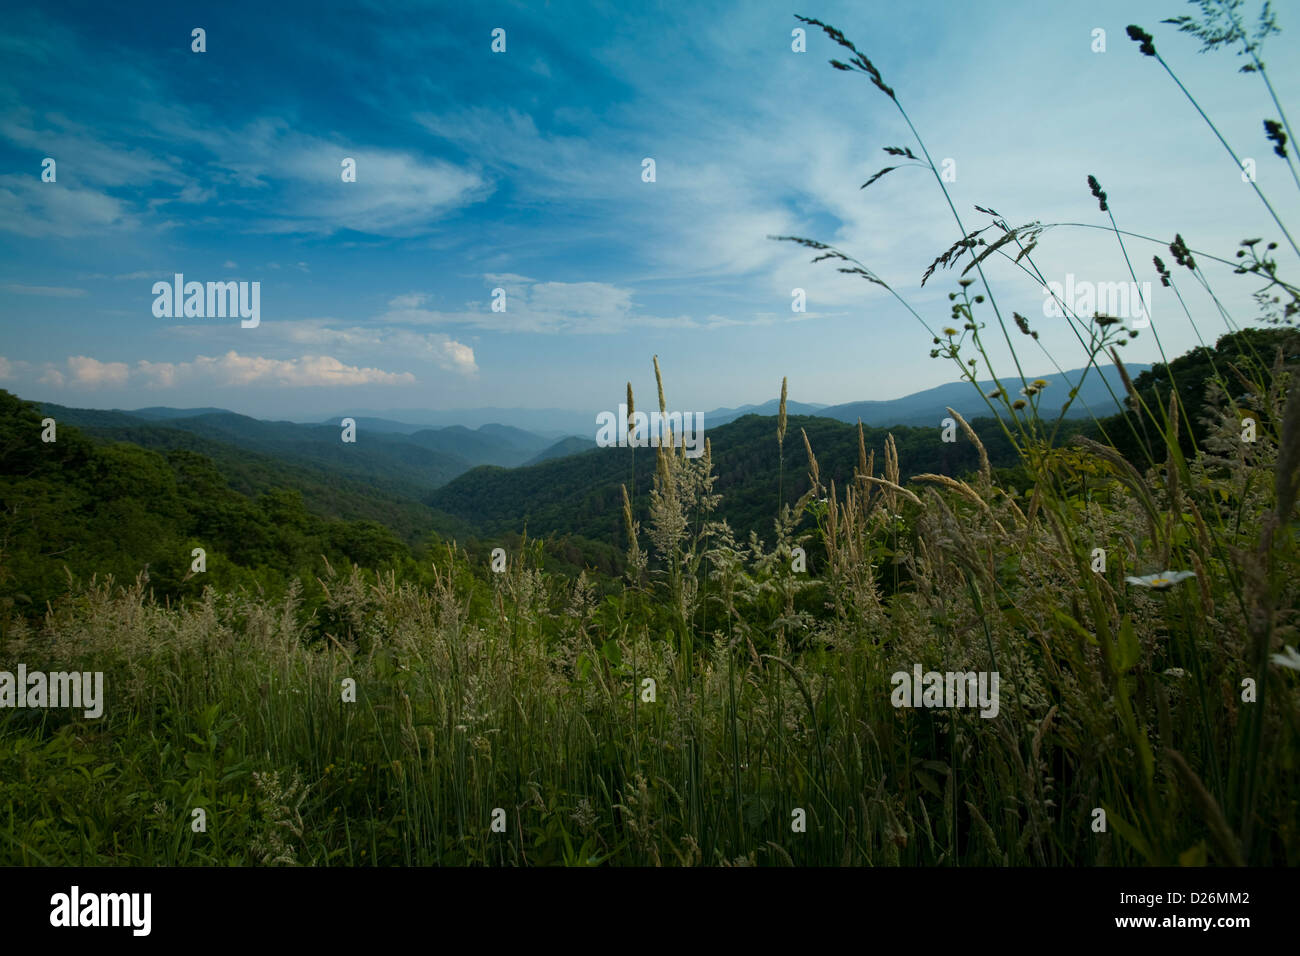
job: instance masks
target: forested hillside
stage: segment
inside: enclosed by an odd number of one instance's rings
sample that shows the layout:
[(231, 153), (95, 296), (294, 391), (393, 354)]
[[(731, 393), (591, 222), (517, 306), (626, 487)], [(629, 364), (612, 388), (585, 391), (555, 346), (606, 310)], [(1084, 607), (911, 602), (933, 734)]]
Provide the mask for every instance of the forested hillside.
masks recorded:
[[(602, 448), (518, 469), (477, 468), (458, 477), (426, 498), (433, 508), (471, 523), (484, 534), (499, 534), (526, 526), (534, 535), (571, 534), (602, 541), (626, 542), (622, 513), (621, 485), (627, 484), (638, 520), (647, 517), (648, 492), (655, 472), (655, 448)], [(833, 480), (842, 488), (850, 479), (859, 457), (857, 428), (823, 417), (789, 416), (783, 464), (778, 456), (777, 417), (748, 415), (707, 431), (717, 480), (714, 490), (723, 495), (721, 514), (743, 538), (752, 531), (770, 540), (780, 499), (792, 504), (808, 487), (808, 459), (800, 432), (805, 432), (819, 462), (824, 483)], [(932, 428), (864, 429), (865, 449), (883, 461), (885, 439), (893, 433), (904, 475), (923, 473), (962, 475), (978, 466), (978, 453), (960, 429), (953, 428), (953, 442), (943, 441), (938, 420)], [(995, 465), (1014, 466), (1017, 458), (1000, 429), (992, 419), (973, 422)]]
[[(189, 448), (174, 447), (162, 452), (127, 442), (94, 442), (73, 425), (56, 423), (53, 443), (42, 442), (42, 412), (0, 389), (0, 617), (4, 610), (37, 611), (70, 587), (65, 566), (79, 579), (112, 574), (118, 581), (131, 581), (145, 568), (159, 597), (197, 596), (203, 584), (227, 588), (246, 583), (280, 591), (288, 580), (318, 567), (320, 556), (379, 569), (410, 555), (394, 529), (379, 520), (343, 520), (324, 516), (333, 503), (350, 512), (361, 506), (379, 517), (391, 506), (390, 518), (410, 534), (432, 523), (417, 507), (339, 486), (270, 459), (250, 460), (197, 438), (198, 447), (221, 454), (221, 462)], [(189, 577), (195, 547), (205, 551), (206, 573)]]
[(427, 438), (413, 441), (413, 436), (357, 429), (356, 442), (343, 442), (339, 425), (306, 425), (281, 421), (265, 421), (229, 412), (224, 412), (146, 423), (127, 413), (68, 408), (47, 403), (41, 406), (45, 414), (104, 437), (159, 448), (187, 447), (188, 439), (177, 432), (257, 453), (273, 455), (282, 462), (318, 469), (361, 481), (373, 488), (407, 496), (430, 490), (470, 468), (476, 462), (438, 447)]
[[(1238, 400), (1245, 408), (1259, 401), (1253, 380), (1271, 370), (1279, 355), (1284, 364), (1300, 361), (1300, 332), (1293, 327), (1246, 329), (1220, 337), (1212, 347), (1199, 347), (1134, 376), (1134, 387), (1146, 409), (1157, 418), (1167, 411), (1172, 384), (1183, 402), (1178, 442), (1183, 454), (1189, 456), (1204, 442), (1211, 429), (1205, 411), (1207, 402), (1216, 395)], [(1164, 461), (1166, 450), (1148, 421), (1148, 414), (1130, 401), (1126, 413), (1105, 419), (1097, 431), (1137, 466), (1149, 460)]]

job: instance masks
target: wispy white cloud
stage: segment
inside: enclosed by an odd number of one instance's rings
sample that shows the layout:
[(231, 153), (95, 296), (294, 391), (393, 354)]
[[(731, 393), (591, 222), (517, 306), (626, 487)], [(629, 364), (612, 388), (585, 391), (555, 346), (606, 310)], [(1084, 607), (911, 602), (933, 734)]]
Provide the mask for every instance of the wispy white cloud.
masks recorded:
[(0, 175), (0, 228), (24, 236), (35, 238), (74, 238), (103, 235), (105, 231), (116, 228), (134, 228), (139, 223), (125, 202), (103, 192), (56, 183), (42, 183), (36, 176)]
[[(351, 147), (285, 130), (277, 130), (275, 134), (251, 140), (247, 168), (256, 175), (278, 177), (272, 215), (255, 226), (261, 231), (276, 233), (308, 233), (328, 235), (343, 229), (388, 236), (413, 236), (421, 233), (448, 211), (486, 198), (492, 188), (479, 173), (440, 160), (424, 158), (402, 151)], [(341, 162), (345, 157), (356, 159), (357, 181), (344, 183), (341, 179)]]
[[(386, 236), (417, 236), (449, 211), (485, 198), (494, 188), (476, 169), (402, 150), (346, 143), (300, 133), (284, 120), (259, 117), (238, 128), (217, 124), (175, 105), (158, 115), (160, 126), (139, 125), (119, 132), (148, 140), (170, 138), (170, 143), (209, 154), (200, 169), (196, 158), (114, 144), (112, 126), (94, 129), (49, 112), (38, 121), (31, 109), (20, 109), (0, 122), (0, 140), (64, 160), (55, 183), (42, 183), (37, 175), (0, 177), (0, 228), (35, 237), (70, 237), (119, 228), (132, 228), (146, 222), (160, 229), (174, 224), (159, 218), (160, 211), (172, 203), (206, 207), (218, 220), (237, 218), (247, 232), (329, 234), (345, 229)], [(239, 214), (247, 192), (256, 192), (265, 215), (251, 220)], [(356, 160), (357, 181), (346, 183), (340, 177), (344, 157)]]
[(0, 355), (0, 379), (29, 379), (33, 373), (38, 373), (37, 381), (42, 384), (60, 387), (67, 385), (76, 388), (91, 389), (120, 386), (126, 383), (129, 371), (128, 366), (120, 362), (102, 362), (87, 355), (69, 356), (61, 367), (53, 363), (43, 363), (39, 365), (20, 360), (10, 360)]
[(78, 355), (68, 357), (61, 367), (53, 363), (45, 363), (38, 368), (27, 362), (10, 362), (0, 359), (0, 378), (13, 378), (26, 377), (31, 371), (40, 371), (38, 381), (42, 384), (58, 387), (66, 386), (83, 389), (96, 389), (108, 387), (119, 387), (127, 383), (129, 367), (123, 362), (102, 362), (88, 356)]
[(267, 385), (289, 387), (345, 387), (367, 385), (411, 385), (416, 383), (415, 376), (408, 372), (395, 373), (380, 369), (348, 365), (329, 355), (309, 355), (287, 360), (240, 354), (232, 350), (220, 356), (196, 356), (193, 361), (179, 363), (139, 361), (134, 372), (148, 385), (155, 387), (171, 387), (179, 385), (242, 386)]
[(103, 362), (88, 356), (72, 356), (67, 359), (72, 385), (90, 388), (122, 386), (127, 382), (129, 370), (125, 362)]
[(139, 146), (130, 147), (115, 143), (100, 129), (76, 122), (57, 112), (45, 112), (39, 120), (34, 111), (21, 107), (0, 120), (0, 136), (16, 145), (56, 160), (58, 175), (57, 183), (70, 183), (105, 187), (138, 186), (158, 182), (188, 187), (197, 186), (175, 166), (175, 161), (161, 158), (154, 152)]
[[(286, 121), (261, 116), (236, 129), (205, 121), (183, 109), (174, 107), (153, 114), (156, 124), (148, 132), (176, 137), (211, 154), (204, 171), (210, 180), (225, 187), (235, 207), (243, 204), (242, 192), (255, 192), (266, 216), (248, 220), (242, 228), (255, 232), (329, 235), (345, 229), (379, 235), (408, 237), (420, 234), (449, 211), (484, 199), (492, 190), (491, 184), (473, 168), (399, 149), (375, 147), (300, 133)], [(343, 159), (355, 160), (356, 181), (344, 182), (341, 176)], [(308, 272), (305, 262), (295, 265)]]
[(389, 307), (395, 309), (410, 309), (417, 308), (426, 302), (429, 297), (427, 294), (417, 293), (410, 293), (396, 296), (389, 300)]
[[(635, 307), (633, 290), (608, 283), (541, 281), (514, 273), (484, 274), (485, 290), (482, 304), (469, 303), (461, 310), (442, 310), (419, 308), (429, 297), (418, 294), (399, 296), (389, 301), (389, 310), (374, 319), (382, 325), (451, 325), (506, 332), (613, 334), (635, 327), (654, 328), (707, 328), (725, 324), (715, 314), (701, 320), (689, 315), (663, 316), (649, 313)], [(493, 311), (492, 302), (504, 302), (504, 311)], [(493, 294), (497, 288), (503, 290), (504, 297)]]
[(404, 364), (429, 361), (440, 369), (471, 377), (477, 375), (478, 369), (473, 348), (443, 333), (418, 332), (408, 328), (394, 328), (377, 325), (338, 327), (323, 320), (300, 320), (278, 323), (274, 334), (295, 345), (344, 350), (351, 355), (361, 355)]
[[(244, 354), (231, 350), (219, 356), (198, 355), (192, 361), (168, 362), (137, 361), (134, 366), (118, 361), (102, 361), (86, 355), (69, 356), (63, 364), (46, 362), (39, 365), (0, 356), (0, 380), (34, 379), (41, 384), (61, 388), (92, 390), (133, 386), (168, 388), (183, 386), (215, 387), (274, 386), (291, 387), (408, 386), (418, 381), (412, 372), (395, 372), (373, 367), (347, 364), (330, 355), (312, 354), (286, 359)], [(473, 353), (465, 346), (447, 339), (443, 346), (448, 365), (473, 366)]]

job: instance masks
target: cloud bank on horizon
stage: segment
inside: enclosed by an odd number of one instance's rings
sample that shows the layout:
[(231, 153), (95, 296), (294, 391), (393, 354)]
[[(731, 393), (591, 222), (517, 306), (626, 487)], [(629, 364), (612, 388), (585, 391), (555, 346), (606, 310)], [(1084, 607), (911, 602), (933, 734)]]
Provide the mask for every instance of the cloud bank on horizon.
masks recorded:
[[(1121, 228), (1166, 239), (1179, 231), (1193, 248), (1229, 260), (1243, 237), (1281, 238), (1232, 161), (1167, 76), (1123, 35), (1127, 23), (1141, 24), (1240, 154), (1251, 156), (1284, 221), (1300, 204), (1260, 127), (1271, 111), (1262, 86), (1229, 52), (1198, 55), (1199, 43), (1158, 21), (1193, 10), (1174, 0), (1088, 4), (921, 2), (877, 8), (830, 0), (814, 9), (735, 1), (660, 7), (492, 2), (467, 9), (364, 3), (346, 11), (303, 4), (230, 3), (199, 13), (144, 3), (123, 14), (87, 3), (12, 11), (0, 52), (0, 386), (27, 398), (98, 407), (218, 405), (265, 418), (310, 417), (324, 408), (614, 407), (629, 379), (639, 394), (653, 395), (652, 355), (658, 354), (673, 407), (703, 409), (772, 399), (787, 375), (792, 398), (829, 404), (894, 397), (954, 379), (953, 366), (929, 358), (930, 337), (889, 293), (768, 236), (798, 234), (835, 244), (884, 278), (935, 327), (945, 325), (957, 274), (941, 270), (922, 288), (923, 270), (961, 235), (930, 170), (903, 166), (862, 190), (876, 170), (901, 163), (881, 148), (917, 145), (895, 107), (865, 77), (833, 70), (826, 61), (844, 52), (814, 27), (800, 43), (796, 12), (832, 23), (869, 53), (921, 132), (968, 230), (987, 224), (973, 205), (995, 208), (1011, 222), (1108, 224), (1084, 180), (1097, 175)], [(1034, 254), (1045, 278), (1062, 286), (1127, 284), (1131, 276), (1112, 233), (1063, 225), (1045, 231)], [(1009, 263), (990, 260), (990, 280), (1004, 305), (1029, 315), (1061, 369), (1082, 365), (1080, 346), (1061, 320), (1046, 317), (1042, 285)], [(154, 314), (152, 288), (180, 274), (197, 284), (259, 283), (261, 321), (251, 328), (195, 299), (166, 318)], [(1154, 282), (1149, 308), (1170, 356), (1198, 344), (1195, 332), (1149, 262), (1164, 247), (1129, 239), (1136, 279)], [(1286, 8), (1263, 56), (1284, 105), (1300, 95), (1300, 62)], [(1220, 297), (1240, 323), (1254, 318), (1253, 280), (1203, 257)], [(1207, 339), (1226, 330), (1207, 294), (1188, 301)], [(1159, 360), (1147, 335), (1128, 346), (1133, 362)], [(1024, 370), (1051, 371), (1047, 353)]]

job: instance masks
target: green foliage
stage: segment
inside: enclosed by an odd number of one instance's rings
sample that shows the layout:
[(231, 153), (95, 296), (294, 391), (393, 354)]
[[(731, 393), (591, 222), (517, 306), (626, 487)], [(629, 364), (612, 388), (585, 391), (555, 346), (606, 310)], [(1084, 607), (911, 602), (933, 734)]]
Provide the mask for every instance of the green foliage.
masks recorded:
[[(1169, 365), (1159, 364), (1137, 376), (1134, 385), (1143, 405), (1158, 417), (1160, 409), (1168, 409), (1172, 381), (1184, 409), (1189, 413), (1191, 428), (1184, 426), (1180, 429), (1179, 446), (1184, 456), (1191, 456), (1204, 442), (1212, 425), (1202, 417), (1203, 410), (1217, 393), (1236, 399), (1244, 410), (1255, 407), (1254, 383), (1271, 373), (1279, 350), (1285, 364), (1300, 361), (1300, 332), (1293, 328), (1271, 329), (1246, 329), (1220, 337), (1214, 348), (1198, 347), (1173, 360)], [(1141, 407), (1104, 419), (1091, 430), (1095, 438), (1104, 432), (1115, 446), (1131, 461), (1140, 465), (1150, 460), (1164, 461), (1167, 450), (1154, 431), (1148, 415)]]

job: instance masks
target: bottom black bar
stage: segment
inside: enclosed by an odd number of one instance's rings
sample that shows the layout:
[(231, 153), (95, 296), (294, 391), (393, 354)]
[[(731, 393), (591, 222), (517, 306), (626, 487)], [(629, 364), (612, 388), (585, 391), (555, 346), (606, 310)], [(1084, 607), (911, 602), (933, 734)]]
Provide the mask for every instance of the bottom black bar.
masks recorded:
[(678, 872), (628, 869), (592, 874), (471, 869), (13, 869), (5, 871), (0, 902), (6, 944), (37, 937), (165, 943), (290, 940), (296, 943), (374, 943), (377, 935), (395, 934), (487, 930), (494, 947), (511, 939), (534, 943), (547, 936), (670, 942), (689, 927), (694, 939), (717, 932), (732, 940), (758, 934), (767, 940), (786, 929), (809, 942), (849, 924), (862, 941), (921, 942), (936, 933), (995, 932), (997, 941), (1060, 939), (1173, 939), (1194, 933), (1228, 946), (1256, 933), (1292, 933), (1300, 880), (1296, 869), (891, 869), (769, 870), (747, 874), (719, 869)]

